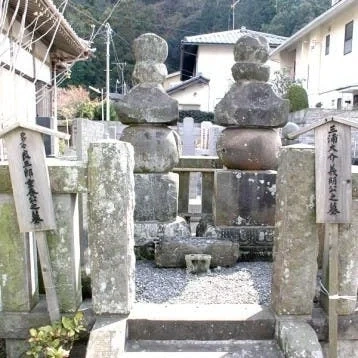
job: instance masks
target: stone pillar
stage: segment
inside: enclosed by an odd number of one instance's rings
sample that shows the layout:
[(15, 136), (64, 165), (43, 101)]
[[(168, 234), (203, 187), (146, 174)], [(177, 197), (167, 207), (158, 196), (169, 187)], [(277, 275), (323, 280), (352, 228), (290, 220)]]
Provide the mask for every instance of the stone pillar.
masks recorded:
[[(178, 175), (170, 172), (178, 163), (180, 154), (180, 140), (178, 134), (167, 126), (175, 124), (178, 118), (178, 105), (177, 101), (168, 96), (162, 85), (167, 73), (164, 63), (168, 53), (167, 43), (160, 37), (151, 33), (140, 35), (135, 41), (133, 46), (136, 62), (133, 73), (133, 81), (135, 85), (121, 102), (116, 103), (116, 109), (120, 122), (130, 125), (122, 131), (121, 140), (132, 144), (134, 148), (135, 166), (134, 165), (136, 198), (135, 221), (135, 229), (134, 234), (136, 247), (148, 246), (153, 251), (154, 242), (172, 232), (174, 236), (181, 235), (183, 231), (182, 227), (186, 227), (186, 234), (190, 235), (189, 229), (186, 225), (185, 220), (177, 217), (178, 209)], [(144, 252), (139, 249), (137, 252)]]
[(0, 194), (0, 286), (0, 311), (29, 312), (38, 301), (37, 259), (36, 252), (36, 247), (32, 238), (25, 234), (20, 233), (16, 214), (14, 201), (11, 194)]
[(243, 32), (234, 47), (234, 58), (236, 62), (232, 68), (232, 72), (235, 82), (225, 96), (216, 106), (214, 122), (221, 126), (226, 127), (221, 133), (217, 141), (217, 153), (227, 170), (216, 171), (214, 181), (213, 226), (208, 225), (205, 236), (214, 236), (239, 242), (242, 255), (269, 255), (272, 246), (273, 228), (274, 224), (276, 180), (274, 171), (277, 167), (277, 159), (281, 143), (278, 129), (286, 124), (288, 115), (288, 101), (281, 99), (275, 95), (271, 87), (267, 82), (269, 78), (269, 67), (264, 65), (268, 58), (269, 50), (268, 43), (264, 37)]
[(195, 155), (195, 142), (194, 123), (194, 119), (189, 117), (187, 117), (183, 119), (183, 155), (187, 155), (187, 156), (191, 155)]
[(82, 299), (81, 284), (80, 261), (79, 213), (78, 212), (78, 198), (76, 194), (54, 194), (53, 198), (57, 229), (47, 233), (48, 243), (55, 283), (61, 312), (75, 312), (81, 303)]
[(110, 140), (106, 140), (91, 144), (89, 152), (88, 174), (89, 188), (89, 243), (91, 255), (92, 299), (95, 313), (100, 314), (110, 313), (125, 314), (129, 313), (134, 302), (135, 288), (134, 276), (135, 266), (133, 230), (134, 200), (134, 180), (133, 176), (134, 160), (133, 147), (127, 143)]
[(311, 315), (316, 285), (317, 269), (317, 260), (319, 243), (317, 235), (317, 228), (315, 216), (315, 162), (314, 149), (304, 148), (300, 147), (283, 147), (281, 151), (277, 176), (276, 211), (276, 232), (273, 251), (273, 255), (272, 302), (272, 306), (275, 312), (280, 315)]

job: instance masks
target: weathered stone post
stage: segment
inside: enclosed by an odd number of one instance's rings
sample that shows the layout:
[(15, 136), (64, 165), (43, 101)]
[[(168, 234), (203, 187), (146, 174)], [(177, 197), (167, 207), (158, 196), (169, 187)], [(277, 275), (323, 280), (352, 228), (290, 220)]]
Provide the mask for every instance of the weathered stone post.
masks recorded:
[(316, 285), (318, 248), (319, 244), (316, 227), (315, 206), (315, 178), (314, 174), (315, 162), (314, 149), (299, 147), (283, 147), (281, 151), (277, 176), (276, 211), (276, 232), (274, 246), (274, 252), (272, 288), (272, 305), (275, 312), (280, 315), (311, 315)]
[(179, 180), (178, 175), (170, 172), (178, 162), (180, 153), (177, 134), (167, 126), (175, 123), (178, 118), (178, 103), (167, 95), (162, 84), (168, 72), (164, 63), (168, 53), (168, 46), (164, 39), (154, 34), (148, 33), (140, 36), (134, 42), (134, 51), (136, 62), (133, 74), (133, 80), (135, 85), (122, 101), (116, 104), (116, 109), (121, 122), (129, 125), (122, 133), (121, 140), (131, 143), (134, 148), (135, 164), (134, 168), (135, 178), (135, 226), (134, 233), (136, 246), (141, 247), (154, 244), (152, 242), (164, 237), (186, 236), (191, 235), (184, 219), (177, 217), (178, 211), (178, 192)]
[(224, 239), (229, 239), (239, 242), (242, 251), (260, 253), (268, 249), (272, 246), (274, 228), (276, 177), (277, 159), (281, 143), (277, 128), (282, 127), (286, 124), (288, 113), (288, 101), (281, 99), (275, 95), (271, 87), (267, 82), (269, 78), (269, 67), (264, 65), (268, 58), (269, 48), (266, 39), (260, 36), (244, 33), (237, 42), (234, 48), (234, 57), (236, 62), (232, 68), (232, 72), (235, 82), (222, 100), (216, 105), (214, 122), (226, 128), (221, 133), (217, 142), (217, 153), (227, 170), (216, 170), (214, 180), (213, 227), (208, 227), (205, 235), (210, 236), (214, 234)]
[(91, 144), (89, 151), (88, 173), (89, 189), (89, 244), (91, 256), (92, 299), (94, 311), (98, 314), (110, 313), (115, 314), (128, 314), (134, 301), (135, 289), (134, 277), (135, 263), (133, 234), (134, 188), (133, 170), (134, 166), (133, 149), (130, 144), (113, 140), (107, 140)]

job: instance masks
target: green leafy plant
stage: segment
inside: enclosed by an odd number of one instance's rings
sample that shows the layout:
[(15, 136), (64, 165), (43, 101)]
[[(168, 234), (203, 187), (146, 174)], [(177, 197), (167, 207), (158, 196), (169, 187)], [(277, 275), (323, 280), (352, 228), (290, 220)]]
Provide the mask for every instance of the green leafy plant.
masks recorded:
[(78, 339), (81, 332), (86, 330), (84, 326), (84, 318), (82, 312), (78, 312), (72, 317), (62, 317), (62, 319), (50, 325), (43, 326), (38, 328), (32, 328), (29, 330), (30, 336), (29, 340), (30, 348), (25, 355), (35, 358), (42, 358), (46, 357), (55, 358), (63, 358), (68, 357), (73, 345), (74, 341)]
[(288, 88), (286, 97), (290, 102), (290, 112), (293, 112), (298, 111), (302, 109), (308, 108), (308, 98), (306, 90), (301, 86), (297, 84), (293, 84)]

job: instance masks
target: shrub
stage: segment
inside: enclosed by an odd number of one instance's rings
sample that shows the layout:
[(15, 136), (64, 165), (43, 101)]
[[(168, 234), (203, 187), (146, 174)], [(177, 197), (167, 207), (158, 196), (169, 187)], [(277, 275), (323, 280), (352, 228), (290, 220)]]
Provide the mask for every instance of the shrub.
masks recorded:
[(308, 108), (308, 98), (306, 90), (301, 86), (296, 84), (292, 84), (288, 89), (285, 97), (290, 101), (290, 112), (293, 112), (298, 111), (302, 109)]
[(180, 111), (179, 112), (179, 122), (182, 122), (185, 117), (189, 117), (193, 118), (195, 123), (200, 123), (204, 121), (208, 121), (212, 122), (214, 118), (214, 113), (210, 112), (206, 112), (198, 110), (182, 110)]
[(29, 340), (30, 348), (25, 355), (35, 358), (51, 357), (52, 358), (63, 358), (68, 357), (71, 349), (75, 340), (78, 339), (81, 332), (86, 330), (83, 324), (83, 312), (77, 312), (72, 318), (68, 317), (64, 317), (59, 321), (49, 325), (37, 328), (32, 328), (29, 330), (30, 336)]

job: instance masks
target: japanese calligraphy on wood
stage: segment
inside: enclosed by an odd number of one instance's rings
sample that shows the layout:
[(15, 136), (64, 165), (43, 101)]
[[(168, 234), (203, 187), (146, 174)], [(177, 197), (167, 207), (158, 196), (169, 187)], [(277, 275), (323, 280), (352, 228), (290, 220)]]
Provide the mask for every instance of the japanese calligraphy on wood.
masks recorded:
[(41, 134), (24, 128), (17, 128), (6, 135), (5, 140), (8, 152), (9, 168), (12, 182), (15, 204), (19, 226), (21, 232), (31, 232), (56, 229), (53, 205), (48, 174), (45, 159), (44, 147)]
[(352, 191), (351, 176), (351, 127), (335, 121), (330, 121), (323, 125), (315, 128), (315, 143), (316, 159), (315, 163), (316, 187), (316, 223), (347, 223), (351, 222)]

